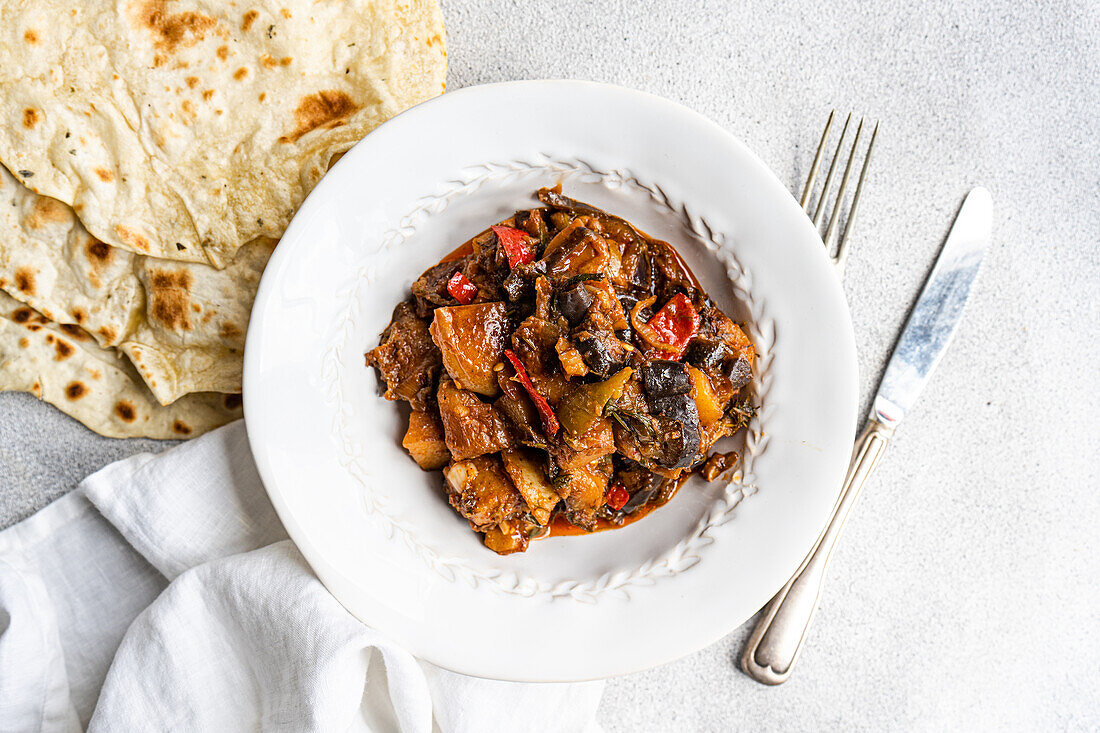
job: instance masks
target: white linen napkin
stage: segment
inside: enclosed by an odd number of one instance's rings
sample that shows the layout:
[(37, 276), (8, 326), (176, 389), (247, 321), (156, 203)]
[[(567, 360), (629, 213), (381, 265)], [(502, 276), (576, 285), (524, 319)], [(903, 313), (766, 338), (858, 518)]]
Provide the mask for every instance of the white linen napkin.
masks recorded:
[(31, 518), (0, 533), (0, 731), (212, 730), (596, 731), (595, 714), (604, 683), (538, 685), (496, 682), (457, 675), (419, 660), (348, 614), (318, 581), (286, 535), (263, 490), (251, 458), (243, 423), (238, 422), (157, 456), (141, 455), (110, 465)]

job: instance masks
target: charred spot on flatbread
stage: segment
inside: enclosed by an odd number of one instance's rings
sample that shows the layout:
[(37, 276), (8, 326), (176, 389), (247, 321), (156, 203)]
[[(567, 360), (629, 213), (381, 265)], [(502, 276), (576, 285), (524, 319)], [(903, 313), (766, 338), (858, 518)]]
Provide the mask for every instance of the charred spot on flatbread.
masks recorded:
[(192, 11), (170, 13), (168, 0), (147, 0), (137, 6), (135, 19), (139, 26), (153, 35), (155, 49), (172, 54), (179, 46), (190, 47), (204, 39), (207, 33), (216, 27), (217, 19)]
[(34, 295), (36, 287), (35, 271), (27, 267), (23, 267), (16, 270), (15, 275), (15, 283), (18, 290), (28, 295)]
[(112, 253), (110, 246), (103, 242), (91, 237), (85, 247), (85, 251), (91, 261), (95, 262), (106, 263), (110, 261)]
[(53, 198), (42, 196), (36, 199), (32, 208), (26, 219), (26, 226), (30, 229), (41, 229), (50, 224), (62, 223), (68, 220), (71, 215), (65, 205)]
[(22, 115), (22, 122), (23, 126), (29, 129), (33, 129), (41, 119), (39, 111), (33, 108), (24, 108)]
[(127, 400), (122, 400), (117, 402), (114, 408), (115, 414), (121, 419), (126, 422), (133, 422), (136, 418), (136, 412), (133, 403)]
[(73, 381), (66, 386), (65, 391), (66, 396), (70, 401), (74, 401), (80, 399), (87, 393), (87, 389), (83, 383), (78, 381)]
[(258, 10), (249, 10), (243, 16), (240, 29), (243, 32), (248, 30), (259, 16)]
[(114, 228), (116, 234), (121, 242), (142, 252), (150, 252), (150, 244), (147, 238), (140, 233), (130, 228), (117, 224)]
[(242, 331), (238, 326), (230, 322), (222, 322), (219, 332), (219, 336), (224, 340), (230, 341), (238, 339), (242, 336)]
[(151, 301), (151, 314), (154, 319), (168, 328), (177, 331), (193, 329), (190, 313), (191, 303), (189, 293), (193, 284), (192, 275), (187, 271), (156, 270), (151, 272), (149, 294)]
[[(90, 338), (86, 332), (77, 325), (69, 324), (63, 324), (59, 327), (65, 334), (78, 341), (86, 341)], [(74, 310), (74, 319), (80, 322), (85, 318), (84, 311), (78, 308)]]
[(301, 137), (315, 129), (322, 128), (329, 129), (340, 125), (360, 108), (345, 92), (337, 90), (323, 90), (301, 98), (295, 112), (296, 127), (291, 134), (278, 138), (280, 143), (297, 142)]

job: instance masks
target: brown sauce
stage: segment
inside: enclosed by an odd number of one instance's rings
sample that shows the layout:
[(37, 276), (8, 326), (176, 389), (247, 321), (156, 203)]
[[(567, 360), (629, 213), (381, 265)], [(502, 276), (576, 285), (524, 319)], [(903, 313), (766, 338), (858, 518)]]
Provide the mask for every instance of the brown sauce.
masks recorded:
[(702, 290), (700, 283), (675, 248), (661, 240), (656, 240), (647, 236), (651, 244), (657, 244), (665, 248), (672, 256), (685, 279), (696, 289)]
[(439, 263), (442, 263), (456, 260), (467, 255), (472, 254), (473, 250), (472, 243), (472, 239), (464, 243), (441, 259)]

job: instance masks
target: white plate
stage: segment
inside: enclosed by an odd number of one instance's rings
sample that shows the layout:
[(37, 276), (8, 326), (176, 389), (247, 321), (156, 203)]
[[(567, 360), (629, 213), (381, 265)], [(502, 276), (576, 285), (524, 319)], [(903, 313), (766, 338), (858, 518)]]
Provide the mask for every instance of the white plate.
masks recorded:
[[(244, 405), (251, 444), (262, 479), (286, 528), (324, 584), (349, 611), (429, 661), (458, 672), (506, 680), (561, 681), (612, 676), (664, 663), (708, 645), (746, 620), (781, 587), (811, 546), (837, 495), (854, 439), (857, 372), (853, 333), (842, 291), (813, 228), (785, 188), (751, 151), (716, 125), (681, 106), (635, 91), (593, 83), (547, 81), (497, 84), (451, 92), (408, 111), (372, 132), (329, 172), (301, 207), (266, 268), (253, 311), (246, 345)], [(526, 553), (502, 557), (489, 551), (443, 498), (441, 474), (421, 472), (400, 446), (406, 411), (379, 397), (376, 376), (363, 359), (418, 274), (474, 233), (534, 202), (533, 190), (560, 181), (567, 195), (601, 206), (677, 247), (717, 303), (749, 321), (757, 352), (758, 417), (749, 428), (743, 477), (732, 485), (691, 482), (666, 505), (626, 529), (535, 542)]]

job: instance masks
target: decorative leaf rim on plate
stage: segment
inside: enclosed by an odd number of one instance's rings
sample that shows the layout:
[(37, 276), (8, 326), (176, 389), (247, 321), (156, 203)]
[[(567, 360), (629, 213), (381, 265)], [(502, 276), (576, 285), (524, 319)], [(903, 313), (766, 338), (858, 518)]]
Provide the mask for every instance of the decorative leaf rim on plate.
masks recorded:
[(456, 196), (474, 196), (482, 185), (528, 176), (549, 177), (566, 185), (579, 181), (598, 183), (614, 190), (627, 185), (648, 195), (656, 205), (681, 221), (685, 230), (709, 248), (724, 265), (739, 303), (748, 308), (750, 319), (746, 324), (757, 351), (752, 387), (756, 416), (750, 421), (740, 449), (741, 465), (711, 508), (686, 538), (669, 550), (634, 567), (588, 579), (566, 579), (551, 584), (532, 576), (517, 576), (461, 558), (443, 556), (418, 534), (414, 521), (401, 519), (390, 514), (384, 500), (371, 490), (372, 471), (363, 458), (360, 444), (352, 439), (354, 411), (343, 386), (344, 364), (355, 363), (348, 355), (363, 351), (353, 336), (355, 319), (361, 314), (360, 295), (377, 277), (368, 264), (360, 269), (350, 289), (339, 296), (349, 301), (338, 340), (326, 354), (323, 366), (328, 397), (338, 413), (341, 463), (363, 489), (362, 498), (366, 511), (421, 558), (425, 564), (450, 581), (460, 579), (473, 585), (484, 584), (496, 591), (524, 596), (569, 596), (581, 602), (595, 602), (603, 593), (618, 592), (628, 596), (630, 585), (654, 583), (658, 578), (687, 570), (700, 560), (700, 554), (711, 541), (710, 530), (729, 521), (739, 501), (757, 491), (752, 466), (756, 456), (765, 449), (769, 440), (764, 426), (769, 411), (766, 395), (772, 379), (768, 369), (773, 357), (769, 348), (775, 337), (775, 325), (751, 290), (751, 274), (740, 265), (720, 234), (713, 231), (705, 220), (692, 214), (686, 204), (672, 201), (658, 184), (645, 184), (629, 170), (601, 171), (582, 160), (542, 153), (531, 160), (483, 163), (465, 171), (442, 192), (423, 197), (382, 238), (382, 250), (401, 246), (416, 234), (418, 224), (423, 218), (442, 212)]

